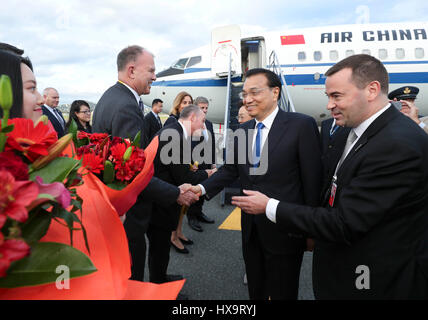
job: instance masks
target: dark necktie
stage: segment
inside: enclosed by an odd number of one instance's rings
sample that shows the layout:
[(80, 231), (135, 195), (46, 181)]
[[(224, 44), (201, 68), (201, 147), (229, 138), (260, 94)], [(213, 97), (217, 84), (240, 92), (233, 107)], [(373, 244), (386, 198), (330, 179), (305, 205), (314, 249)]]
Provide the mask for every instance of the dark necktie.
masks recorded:
[(162, 123), (159, 116), (157, 115), (156, 114), (156, 118), (161, 128), (162, 128)]
[(62, 127), (63, 129), (64, 127), (64, 122), (62, 116), (60, 112), (57, 108), (53, 108), (53, 109), (57, 116), (58, 120)]
[(139, 101), (139, 108), (143, 115), (144, 115), (144, 105), (141, 99)]
[(253, 151), (253, 167), (259, 167), (260, 163), (261, 147), (262, 133), (262, 129), (265, 127), (263, 123), (261, 122), (259, 122), (256, 127), (257, 128), (257, 132), (256, 139)]

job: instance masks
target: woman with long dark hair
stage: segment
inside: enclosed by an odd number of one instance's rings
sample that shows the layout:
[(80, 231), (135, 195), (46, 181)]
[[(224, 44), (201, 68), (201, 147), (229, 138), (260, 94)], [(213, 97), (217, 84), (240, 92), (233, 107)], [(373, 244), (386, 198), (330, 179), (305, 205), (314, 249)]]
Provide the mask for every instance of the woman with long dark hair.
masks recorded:
[(76, 121), (78, 131), (83, 131), (88, 133), (92, 133), (92, 128), (90, 124), (91, 116), (91, 112), (89, 104), (83, 100), (75, 100), (71, 105), (69, 114), (69, 118), (66, 124), (66, 128), (69, 128), (72, 120)]
[[(29, 58), (25, 58), (9, 50), (0, 49), (0, 75), (6, 75), (10, 78), (13, 91), (13, 104), (10, 113), (10, 118), (25, 118), (37, 121), (42, 114), (43, 98), (37, 90), (37, 84), (35, 76), (34, 76), (32, 64)], [(0, 117), (2, 117), (2, 111), (0, 108)]]

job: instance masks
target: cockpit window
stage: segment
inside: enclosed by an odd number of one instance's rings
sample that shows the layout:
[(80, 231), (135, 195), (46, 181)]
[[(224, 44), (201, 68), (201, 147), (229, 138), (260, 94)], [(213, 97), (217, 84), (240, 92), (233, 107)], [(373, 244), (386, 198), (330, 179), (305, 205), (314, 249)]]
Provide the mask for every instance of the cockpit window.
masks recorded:
[(176, 63), (172, 65), (172, 68), (177, 69), (184, 69), (189, 58), (183, 58), (179, 59)]
[(187, 65), (186, 68), (188, 68), (201, 62), (201, 56), (194, 56), (196, 57), (191, 57), (190, 60)]

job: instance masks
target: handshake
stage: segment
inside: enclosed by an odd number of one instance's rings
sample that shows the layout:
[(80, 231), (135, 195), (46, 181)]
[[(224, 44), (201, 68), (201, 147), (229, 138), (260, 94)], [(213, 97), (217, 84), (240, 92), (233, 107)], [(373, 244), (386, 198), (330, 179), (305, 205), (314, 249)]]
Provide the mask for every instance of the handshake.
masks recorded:
[(177, 200), (177, 203), (182, 206), (186, 206), (188, 207), (192, 204), (199, 200), (199, 196), (201, 195), (202, 191), (200, 187), (198, 186), (193, 186), (190, 184), (186, 184), (179, 185), (180, 193), (180, 194)]

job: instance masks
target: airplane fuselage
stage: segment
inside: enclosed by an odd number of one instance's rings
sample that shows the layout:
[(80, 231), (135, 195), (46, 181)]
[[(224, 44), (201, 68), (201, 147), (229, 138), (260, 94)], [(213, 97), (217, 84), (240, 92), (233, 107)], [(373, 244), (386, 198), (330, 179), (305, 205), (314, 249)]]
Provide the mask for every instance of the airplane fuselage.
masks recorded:
[(214, 54), (219, 56), (219, 50), (225, 49), (225, 54), (232, 51), (234, 72), (231, 82), (240, 83), (246, 70), (256, 67), (269, 68), (269, 54), (275, 51), (296, 111), (310, 115), (320, 122), (331, 115), (326, 108), (327, 100), (325, 93), (325, 72), (337, 62), (350, 55), (361, 53), (373, 55), (384, 63), (390, 77), (390, 91), (403, 86), (417, 86), (420, 90), (416, 103), (421, 115), (428, 115), (428, 23), (424, 22), (416, 23), (374, 24), (333, 26), (271, 32), (251, 37), (242, 37), (234, 42), (226, 37), (224, 41), (215, 41), (210, 45), (194, 50), (181, 58), (181, 64), (160, 73), (157, 80), (153, 84), (150, 95), (143, 97), (144, 104), (150, 105), (154, 97), (164, 100), (164, 111), (168, 113), (177, 94), (181, 91), (186, 91), (194, 97), (205, 96), (210, 100), (208, 119), (216, 123), (224, 123), (227, 78), (214, 72), (213, 61)]

